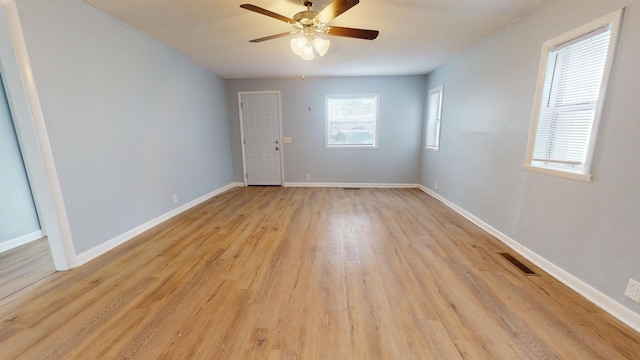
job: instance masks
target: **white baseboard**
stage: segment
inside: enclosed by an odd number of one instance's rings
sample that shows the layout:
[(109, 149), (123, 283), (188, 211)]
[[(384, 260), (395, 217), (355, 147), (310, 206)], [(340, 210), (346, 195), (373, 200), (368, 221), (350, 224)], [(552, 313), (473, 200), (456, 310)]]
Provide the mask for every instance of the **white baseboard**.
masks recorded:
[(31, 233), (15, 238), (5, 241), (0, 243), (0, 253), (13, 249), (39, 239), (43, 237), (43, 234), (41, 230), (38, 230)]
[(164, 214), (145, 223), (133, 229), (91, 249), (81, 254), (77, 255), (77, 262), (79, 266), (84, 264), (128, 241), (136, 236), (185, 211), (232, 188), (245, 185), (242, 183), (238, 183), (234, 182), (213, 191)]
[(612, 299), (595, 288), (566, 271), (493, 227), (457, 205), (451, 202), (434, 191), (422, 185), (418, 185), (421, 190), (435, 198), (495, 237), (556, 279), (586, 298), (590, 301), (635, 330), (640, 332), (640, 314), (636, 313), (620, 303)]
[(315, 187), (334, 188), (338, 188), (342, 187), (347, 188), (419, 188), (420, 185), (416, 184), (408, 184), (386, 183), (335, 183), (331, 182), (327, 183), (296, 182), (295, 182), (285, 182), (284, 185), (286, 187)]

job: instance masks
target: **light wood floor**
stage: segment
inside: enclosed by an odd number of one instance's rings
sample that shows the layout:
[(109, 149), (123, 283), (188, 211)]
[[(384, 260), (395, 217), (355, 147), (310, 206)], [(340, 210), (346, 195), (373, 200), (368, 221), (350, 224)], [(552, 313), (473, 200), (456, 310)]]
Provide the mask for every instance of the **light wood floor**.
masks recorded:
[(45, 238), (23, 245), (0, 254), (0, 300), (13, 294), (23, 288), (53, 273), (55, 269), (48, 242), (46, 238)]
[[(623, 359), (639, 359), (640, 336), (549, 276), (525, 276), (497, 253), (508, 250), (501, 243), (424, 193), (413, 189), (365, 189), (359, 190), (252, 187), (231, 190), (167, 222), (76, 270), (52, 275), (22, 293), (20, 297), (0, 306), (0, 352), (2, 359), (24, 358), (105, 359), (111, 358), (170, 359)], [(533, 270), (540, 271), (516, 256)]]

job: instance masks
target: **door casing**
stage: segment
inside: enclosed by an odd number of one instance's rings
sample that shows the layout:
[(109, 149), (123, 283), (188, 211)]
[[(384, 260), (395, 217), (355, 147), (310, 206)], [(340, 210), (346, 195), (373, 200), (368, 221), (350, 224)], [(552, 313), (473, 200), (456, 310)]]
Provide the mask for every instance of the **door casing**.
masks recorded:
[(9, 105), (27, 173), (43, 233), (48, 239), (56, 269), (60, 271), (79, 266), (78, 265), (59, 180), (39, 98), (34, 79), (15, 0), (0, 0), (0, 10), (2, 14), (0, 22), (0, 67), (3, 73), (3, 79)]

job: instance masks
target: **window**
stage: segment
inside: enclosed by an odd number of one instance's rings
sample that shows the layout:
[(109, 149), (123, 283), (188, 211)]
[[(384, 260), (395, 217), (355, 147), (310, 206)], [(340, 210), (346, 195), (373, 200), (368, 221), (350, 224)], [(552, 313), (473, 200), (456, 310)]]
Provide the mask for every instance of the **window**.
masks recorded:
[(529, 170), (584, 181), (591, 181), (591, 162), (605, 95), (621, 18), (622, 10), (618, 11), (544, 43), (540, 64), (540, 71), (525, 165), (525, 169)]
[(427, 113), (426, 136), (425, 144), (427, 149), (439, 150), (440, 126), (441, 122), (442, 108), (443, 86), (440, 86), (429, 91)]
[(378, 95), (328, 95), (326, 103), (327, 131), (326, 143), (328, 148), (376, 148), (377, 146)]

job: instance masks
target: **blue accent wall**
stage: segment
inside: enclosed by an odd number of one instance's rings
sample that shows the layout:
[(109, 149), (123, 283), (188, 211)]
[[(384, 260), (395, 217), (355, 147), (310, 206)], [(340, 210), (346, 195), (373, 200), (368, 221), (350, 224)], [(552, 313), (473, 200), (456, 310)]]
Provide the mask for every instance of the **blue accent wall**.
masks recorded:
[[(227, 91), (235, 180), (243, 182), (241, 139), (238, 108), (238, 91), (256, 91), (277, 90), (281, 92), (282, 110), (282, 137), (292, 137), (292, 144), (283, 144), (285, 182), (306, 182), (305, 174), (310, 174), (312, 183), (363, 183), (418, 184), (419, 178), (422, 116), (424, 104), (424, 76), (397, 76), (393, 77), (334, 77), (320, 78), (227, 80)], [(378, 149), (326, 149), (325, 144), (326, 125), (325, 108), (325, 99), (328, 94), (379, 94)]]
[[(640, 213), (640, 163), (637, 158), (640, 135), (640, 103), (637, 98), (640, 91), (640, 1), (563, 0), (548, 3), (430, 74), (427, 80), (427, 88), (445, 85), (440, 153), (424, 151), (422, 158), (421, 184), (430, 188), (605, 295), (639, 313), (640, 305), (623, 296), (629, 278), (640, 279), (639, 253)], [(587, 183), (524, 171), (523, 167), (532, 113), (541, 48), (543, 42), (619, 9), (626, 7), (594, 157), (593, 182)]]
[[(198, 198), (231, 183), (233, 179), (229, 137), (228, 118), (224, 80), (172, 50), (104, 13), (79, 0), (21, 0), (17, 4), (62, 191), (76, 253), (83, 253), (172, 210), (177, 206)], [(178, 205), (172, 202), (172, 194), (178, 195)]]

